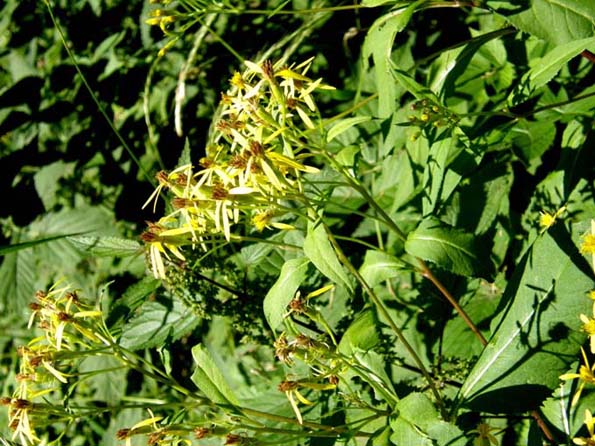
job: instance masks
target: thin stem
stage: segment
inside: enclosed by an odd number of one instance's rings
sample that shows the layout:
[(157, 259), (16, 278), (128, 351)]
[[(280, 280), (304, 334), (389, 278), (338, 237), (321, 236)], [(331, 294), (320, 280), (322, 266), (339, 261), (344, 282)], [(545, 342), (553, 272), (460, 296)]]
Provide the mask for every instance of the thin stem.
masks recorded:
[(427, 381), (440, 409), (441, 414), (446, 421), (447, 415), (444, 403), (441, 396), (436, 387), (432, 377), (427, 370), (421, 359), (404, 335), (403, 331), (398, 327), (390, 315), (387, 309), (381, 300), (345, 255), (330, 229), (324, 222), (322, 222), (328, 238), (336, 252), (338, 257), (341, 262), (358, 281), (366, 293), (370, 298), (382, 316), (388, 323), (416, 364)]
[(476, 336), (483, 346), (487, 345), (487, 341), (481, 332), (458, 303), (452, 295), (433, 273), (424, 261), (418, 258), (420, 265), (422, 276), (430, 280), (464, 320), (466, 324)]
[(82, 72), (75, 56), (67, 43), (65, 35), (54, 14), (50, 0), (45, 0), (51, 19), (60, 37), (62, 44), (66, 51), (85, 87), (98, 109), (110, 128), (116, 136), (120, 143), (128, 153), (131, 158), (143, 174), (152, 185), (155, 186), (155, 181), (144, 168), (130, 147), (115, 126), (102, 105)]

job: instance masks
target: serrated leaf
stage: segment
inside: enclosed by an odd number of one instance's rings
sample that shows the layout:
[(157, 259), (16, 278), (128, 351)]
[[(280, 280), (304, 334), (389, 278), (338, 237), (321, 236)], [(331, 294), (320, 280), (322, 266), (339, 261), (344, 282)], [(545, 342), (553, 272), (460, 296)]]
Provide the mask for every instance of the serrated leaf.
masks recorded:
[(23, 309), (32, 299), (35, 291), (36, 275), (35, 260), (32, 250), (25, 251), (8, 254), (4, 259), (0, 268), (0, 311), (4, 312), (6, 311), (13, 312)]
[[(560, 383), (559, 377), (575, 359), (586, 336), (576, 328), (579, 314), (592, 312), (592, 303), (584, 297), (595, 285), (594, 278), (587, 262), (578, 252), (576, 245), (563, 225), (556, 225), (538, 238), (522, 259), (506, 289), (502, 301), (507, 303), (500, 321), (486, 347), (460, 390), (459, 399), (467, 406), (490, 412), (521, 412), (536, 408)], [(523, 398), (512, 397), (522, 392)]]
[(115, 237), (89, 236), (75, 236), (69, 237), (69, 241), (75, 246), (81, 250), (98, 257), (111, 256), (120, 257), (124, 257), (132, 255), (136, 255), (142, 252), (142, 246), (135, 240), (124, 239)]
[(188, 333), (197, 325), (199, 321), (197, 317), (178, 301), (174, 300), (170, 309), (160, 302), (146, 302), (140, 307), (139, 314), (133, 318), (124, 326), (120, 341), (122, 347), (132, 350), (155, 347), (161, 345), (167, 340), (176, 340)]
[(192, 353), (196, 366), (191, 379), (210, 401), (217, 404), (226, 404), (239, 405), (239, 402), (233, 391), (227, 382), (222, 372), (218, 367), (208, 350), (203, 346), (199, 344), (192, 348)]
[(329, 129), (326, 138), (327, 142), (331, 141), (341, 134), (345, 132), (358, 124), (372, 120), (371, 116), (356, 116), (349, 118), (343, 119), (339, 121)]
[(595, 22), (595, 2), (582, 0), (534, 0), (522, 3), (505, 0), (487, 0), (486, 5), (505, 17), (510, 23), (519, 29), (540, 38), (559, 45), (573, 41), (594, 36)]
[(350, 278), (339, 261), (337, 256), (329, 240), (323, 224), (316, 225), (309, 223), (306, 237), (303, 245), (304, 253), (320, 272), (336, 284), (343, 286), (352, 294), (353, 288)]
[(285, 262), (282, 268), (278, 278), (265, 297), (263, 303), (263, 308), (266, 320), (274, 331), (282, 322), (287, 311), (287, 306), (294, 297), (296, 292), (301, 284), (305, 279), (309, 261), (304, 257), (292, 259)]
[(472, 235), (448, 226), (433, 218), (427, 218), (417, 228), (409, 234), (405, 243), (405, 250), (409, 254), (434, 263), (446, 270), (464, 276), (481, 276), (492, 270), (489, 256), (482, 254), (476, 238)]
[(517, 105), (527, 100), (533, 95), (535, 91), (549, 82), (568, 61), (586, 49), (595, 45), (595, 38), (592, 37), (569, 42), (558, 46), (539, 59), (532, 61), (532, 67), (522, 78), (519, 84), (511, 93), (508, 99), (509, 105)]
[(367, 250), (365, 256), (364, 261), (360, 269), (360, 274), (371, 288), (397, 275), (405, 265), (401, 260), (391, 255), (381, 251), (373, 250)]
[(120, 307), (126, 307), (130, 311), (134, 311), (143, 301), (147, 297), (161, 286), (161, 281), (151, 276), (145, 276), (138, 282), (128, 287), (120, 299), (114, 302), (114, 310)]

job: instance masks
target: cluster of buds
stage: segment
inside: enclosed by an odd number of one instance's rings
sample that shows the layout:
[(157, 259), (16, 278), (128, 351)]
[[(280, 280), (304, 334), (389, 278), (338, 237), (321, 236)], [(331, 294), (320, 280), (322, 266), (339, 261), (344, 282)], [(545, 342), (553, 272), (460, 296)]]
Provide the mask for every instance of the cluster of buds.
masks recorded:
[(37, 291), (35, 301), (29, 305), (32, 312), (29, 322), (29, 329), (36, 320), (37, 326), (43, 331), (43, 335), (35, 338), (26, 346), (19, 347), (19, 372), (16, 377), (18, 385), (12, 398), (2, 398), (2, 403), (9, 406), (9, 425), (13, 433), (13, 438), (18, 438), (22, 444), (35, 444), (40, 441), (35, 432), (35, 419), (45, 420), (48, 412), (42, 408), (48, 405), (35, 403), (33, 401), (52, 392), (62, 384), (67, 384), (71, 375), (63, 371), (72, 367), (76, 358), (81, 356), (78, 351), (81, 347), (88, 347), (99, 344), (105, 345), (108, 341), (97, 327), (96, 320), (102, 314), (80, 300), (77, 293), (66, 287), (58, 288), (54, 287), (47, 292)]
[(151, 203), (165, 188), (173, 194), (172, 213), (149, 225), (141, 237), (149, 246), (150, 258), (154, 277), (165, 278), (164, 257), (172, 261), (172, 255), (181, 261), (185, 260), (183, 250), (185, 246), (207, 249), (209, 245), (225, 240), (229, 242), (235, 237), (231, 228), (243, 221), (245, 227), (259, 231), (266, 228), (289, 229), (294, 227), (279, 220), (287, 213), (285, 202), (294, 200), (299, 201), (303, 195), (302, 179), (305, 173), (317, 173), (317, 168), (303, 164), (312, 154), (305, 150), (308, 131), (315, 128), (312, 118), (318, 112), (311, 94), (316, 90), (333, 88), (322, 84), (322, 79), (314, 80), (306, 76), (312, 62), (311, 58), (296, 67), (276, 66), (268, 60), (259, 65), (246, 60), (247, 69), (242, 73), (236, 72), (231, 79), (231, 89), (222, 96), (221, 106), (203, 158), (199, 162), (199, 169), (195, 171), (193, 165), (184, 165), (169, 173), (161, 172), (157, 174), (158, 186), (144, 205)]
[(409, 116), (409, 121), (413, 124), (423, 128), (430, 126), (439, 127), (447, 125), (454, 125), (459, 121), (459, 117), (448, 109), (437, 103), (428, 99), (423, 99), (413, 103), (411, 106), (411, 110), (416, 113)]

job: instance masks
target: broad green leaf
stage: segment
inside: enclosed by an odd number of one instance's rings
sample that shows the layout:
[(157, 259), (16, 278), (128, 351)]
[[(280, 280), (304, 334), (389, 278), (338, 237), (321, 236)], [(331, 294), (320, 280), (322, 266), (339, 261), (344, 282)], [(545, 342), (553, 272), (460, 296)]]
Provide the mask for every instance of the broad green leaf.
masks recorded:
[(396, 409), (398, 413), (398, 417), (391, 421), (391, 427), (395, 432), (391, 438), (397, 445), (415, 445), (462, 446), (467, 445), (467, 440), (461, 430), (453, 424), (441, 420), (437, 409), (428, 397), (423, 393), (412, 392), (397, 403)]
[(369, 56), (373, 58), (376, 82), (376, 87), (380, 93), (379, 100), (378, 117), (388, 117), (395, 111), (397, 94), (396, 85), (392, 76), (392, 65), (391, 56), (393, 44), (396, 34), (404, 29), (407, 25), (417, 7), (425, 1), (421, 0), (411, 4), (406, 7), (392, 11), (376, 20), (372, 25), (366, 36), (362, 49), (362, 54), (364, 67), (363, 71), (367, 71), (369, 64)]
[(593, 36), (595, 27), (595, 2), (588, 0), (535, 0), (524, 2), (505, 0), (487, 0), (486, 5), (502, 15), (513, 25), (522, 31), (526, 32), (540, 38), (559, 45)]
[[(495, 328), (491, 339), (460, 390), (459, 398), (464, 405), (489, 412), (520, 412), (536, 408), (560, 383), (559, 377), (575, 359), (586, 336), (576, 328), (580, 325), (579, 314), (592, 312), (592, 303), (585, 296), (595, 285), (594, 278), (587, 262), (578, 252), (576, 245), (563, 225), (558, 224), (538, 238), (522, 259), (505, 291), (502, 302), (506, 303), (499, 324)], [(523, 398), (514, 397), (521, 394)]]
[(472, 235), (448, 226), (433, 218), (424, 219), (417, 229), (408, 234), (405, 249), (407, 253), (425, 260), (429, 260), (446, 270), (464, 276), (481, 276), (489, 273), (492, 268), (490, 259), (487, 254), (483, 254), (476, 238)]
[(132, 350), (155, 347), (160, 345), (169, 340), (176, 340), (188, 333), (197, 325), (199, 321), (197, 317), (191, 312), (178, 300), (174, 300), (170, 309), (162, 303), (152, 301), (146, 302), (141, 306), (137, 316), (131, 319), (124, 327), (120, 340), (120, 344), (125, 348)]
[(363, 311), (358, 315), (345, 332), (342, 337), (338, 347), (339, 352), (346, 355), (351, 355), (356, 350), (367, 351), (373, 349), (380, 341), (380, 334), (377, 328), (379, 323), (375, 313), (371, 308)]
[(503, 163), (492, 162), (485, 165), (471, 177), (467, 177), (465, 185), (460, 187), (457, 194), (458, 210), (457, 225), (470, 232), (477, 234), (484, 234), (492, 228), (497, 217), (501, 213), (508, 214), (507, 200), (513, 181), (512, 169)]
[(308, 258), (316, 267), (319, 271), (336, 284), (343, 286), (351, 293), (353, 292), (353, 287), (350, 279), (347, 273), (339, 261), (337, 256), (329, 240), (323, 224), (316, 225), (309, 223), (306, 237), (303, 246), (304, 252)]
[(463, 178), (475, 170), (483, 157), (483, 151), (475, 150), (468, 139), (459, 128), (455, 127), (452, 131), (450, 136), (441, 139), (431, 145), (424, 171), (423, 181), (425, 193), (422, 198), (422, 210), (424, 216), (432, 215), (444, 203), (449, 199)]
[[(126, 390), (128, 369), (116, 358), (112, 356), (94, 356), (90, 355), (85, 357), (79, 367), (79, 370), (84, 373), (86, 372), (93, 375), (86, 379), (86, 383), (93, 392), (93, 399), (111, 404), (117, 404), (125, 394)], [(97, 371), (106, 370), (105, 372), (97, 373)]]
[(128, 313), (136, 310), (147, 297), (161, 286), (161, 280), (155, 279), (151, 276), (146, 276), (136, 283), (128, 287), (122, 296), (113, 303), (111, 310), (110, 318), (114, 317), (118, 317), (118, 313)]
[(396, 419), (391, 421), (390, 425), (393, 432), (390, 438), (391, 444), (400, 445), (433, 446), (434, 443), (431, 438), (426, 434), (421, 431), (414, 425), (401, 417), (397, 417)]
[(345, 132), (351, 128), (361, 123), (369, 121), (372, 119), (371, 116), (357, 116), (353, 117), (340, 120), (329, 129), (326, 138), (327, 142), (331, 141), (341, 134)]
[(373, 287), (397, 275), (405, 265), (402, 261), (395, 257), (382, 251), (372, 250), (367, 250), (365, 256), (364, 261), (360, 269), (360, 273), (369, 286)]
[(33, 298), (35, 290), (36, 278), (36, 269), (34, 253), (30, 250), (25, 251), (10, 253), (4, 259), (0, 268), (0, 311), (16, 312), (22, 310)]
[(287, 311), (287, 306), (294, 297), (296, 292), (303, 281), (305, 280), (309, 262), (304, 256), (296, 259), (291, 259), (285, 262), (282, 268), (278, 278), (265, 297), (263, 303), (263, 308), (266, 320), (274, 331), (283, 321), (284, 316)]
[(76, 236), (72, 237), (69, 237), (69, 241), (73, 243), (74, 246), (90, 254), (98, 257), (109, 256), (124, 257), (138, 254), (142, 252), (142, 246), (135, 240), (124, 239), (115, 237), (89, 236)]
[(511, 130), (509, 135), (520, 158), (527, 164), (540, 157), (551, 147), (554, 142), (556, 132), (555, 123), (550, 121), (535, 121), (519, 120)]
[(393, 384), (386, 371), (386, 360), (384, 356), (372, 350), (364, 351), (358, 349), (354, 349), (353, 354), (355, 359), (355, 363), (363, 366), (367, 376), (367, 380), (374, 390), (375, 395), (377, 399), (386, 401), (389, 405), (393, 406), (399, 399), (394, 389)]
[(388, 426), (381, 428), (377, 430), (371, 438), (366, 444), (366, 446), (393, 446), (390, 440), (390, 436), (392, 432), (391, 428)]
[(569, 60), (576, 56), (587, 48), (592, 48), (595, 43), (595, 37), (588, 38), (570, 42), (557, 46), (540, 59), (532, 60), (532, 67), (522, 78), (517, 86), (511, 93), (508, 99), (509, 104), (516, 105), (527, 100), (541, 87), (547, 84)]
[(434, 65), (439, 68), (433, 74), (430, 89), (442, 98), (446, 98), (452, 96), (456, 80), (465, 72), (471, 60), (482, 46), (491, 40), (500, 37), (501, 33), (498, 31), (492, 33), (488, 33), (476, 37), (463, 47), (445, 51), (440, 55)]
[(232, 389), (227, 382), (224, 375), (215, 362), (209, 351), (200, 344), (198, 344), (192, 348), (192, 353), (196, 366), (192, 376), (192, 380), (211, 402), (218, 404), (225, 404), (240, 405)]
[(36, 191), (43, 203), (46, 210), (51, 210), (57, 202), (57, 191), (61, 188), (60, 181), (64, 178), (73, 174), (75, 167), (75, 162), (65, 163), (64, 161), (60, 160), (41, 168), (34, 176), (34, 182)]
[[(469, 291), (459, 299), (459, 303), (470, 318), (481, 331), (486, 338), (490, 336), (489, 328), (503, 293), (499, 287), (504, 280), (500, 277), (493, 283), (488, 283), (482, 279), (475, 279), (468, 285)], [(474, 356), (479, 356), (484, 349), (462, 318), (455, 314), (446, 323), (442, 336), (443, 340), (440, 346), (440, 354), (447, 358), (457, 358), (470, 359)]]

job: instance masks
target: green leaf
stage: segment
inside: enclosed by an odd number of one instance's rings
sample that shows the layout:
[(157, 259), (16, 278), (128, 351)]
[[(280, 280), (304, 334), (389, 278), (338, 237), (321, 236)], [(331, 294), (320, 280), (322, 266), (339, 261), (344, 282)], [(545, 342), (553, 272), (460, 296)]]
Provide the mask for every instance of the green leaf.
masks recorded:
[(350, 355), (356, 350), (367, 351), (373, 349), (380, 341), (380, 335), (377, 328), (379, 323), (375, 313), (372, 309), (365, 309), (358, 315), (345, 332), (339, 343), (338, 350), (341, 354)]
[(31, 250), (8, 254), (4, 259), (0, 268), (0, 311), (4, 312), (7, 311), (11, 312), (20, 311), (32, 300), (35, 292), (36, 272), (35, 257)]
[(518, 155), (526, 164), (530, 164), (531, 161), (541, 157), (554, 143), (556, 132), (555, 123), (549, 120), (541, 121), (536, 121), (519, 120), (511, 130), (509, 136), (512, 140)]
[(287, 311), (287, 306), (294, 297), (296, 292), (303, 281), (305, 280), (309, 262), (304, 256), (296, 259), (291, 259), (285, 262), (277, 280), (264, 298), (263, 307), (265, 317), (271, 328), (274, 330), (283, 322), (284, 316)]
[(239, 402), (233, 391), (227, 382), (222, 372), (215, 362), (209, 351), (203, 346), (199, 344), (192, 348), (192, 353), (196, 367), (191, 379), (210, 401), (217, 404), (224, 404), (239, 405)]
[(483, 151), (475, 150), (464, 133), (456, 126), (452, 131), (450, 136), (441, 139), (431, 145), (424, 171), (423, 185), (426, 192), (422, 198), (423, 215), (428, 216), (434, 213), (444, 203), (448, 200), (463, 178), (475, 170), (483, 157)]
[(409, 22), (416, 8), (426, 0), (420, 0), (411, 4), (405, 8), (398, 9), (378, 18), (372, 25), (366, 36), (362, 48), (362, 54), (364, 67), (363, 71), (367, 71), (369, 64), (369, 57), (372, 57), (374, 64), (376, 83), (376, 88), (380, 91), (379, 100), (378, 117), (389, 117), (395, 110), (397, 105), (396, 100), (397, 94), (396, 85), (392, 76), (392, 65), (391, 56), (393, 44), (396, 34), (404, 29)]
[(541, 87), (547, 84), (569, 60), (576, 56), (584, 50), (595, 45), (595, 38), (590, 38), (582, 39), (557, 46), (541, 58), (532, 61), (532, 67), (522, 78), (520, 82), (508, 97), (508, 103), (513, 106), (521, 103), (527, 100)]
[(439, 102), (438, 99), (432, 90), (416, 81), (410, 74), (404, 71), (398, 69), (394, 69), (393, 74), (394, 78), (399, 82), (399, 84), (415, 97), (417, 100), (427, 99), (433, 102)]
[(423, 393), (412, 392), (397, 403), (396, 408), (399, 414), (397, 418), (391, 421), (391, 427), (395, 432), (391, 438), (396, 444), (419, 445), (458, 446), (463, 446), (467, 444), (467, 440), (461, 430), (453, 424), (441, 420), (438, 412), (431, 400)]
[[(558, 224), (538, 238), (522, 259), (506, 289), (502, 301), (506, 306), (489, 342), (460, 390), (459, 399), (467, 406), (489, 412), (521, 412), (536, 408), (560, 383), (559, 377), (575, 359), (586, 336), (577, 329), (579, 314), (592, 312), (592, 304), (585, 296), (595, 285), (593, 275), (586, 260), (579, 254), (576, 245), (563, 225)], [(524, 398), (517, 398), (520, 393)]]
[(64, 161), (60, 160), (40, 169), (34, 176), (34, 182), (36, 191), (43, 203), (46, 210), (51, 210), (53, 206), (57, 203), (57, 193), (61, 187), (60, 182), (63, 178), (70, 176), (73, 174), (75, 167), (75, 162), (65, 163)]
[(308, 258), (316, 267), (319, 271), (336, 284), (344, 286), (350, 293), (354, 293), (350, 278), (339, 261), (335, 252), (329, 240), (323, 224), (316, 225), (309, 223), (306, 237), (303, 246), (304, 252)]
[[(111, 404), (117, 404), (126, 393), (127, 378), (128, 369), (116, 358), (112, 356), (99, 355), (95, 356), (90, 355), (85, 357), (79, 367), (79, 371), (83, 373), (88, 373), (93, 375), (87, 378), (86, 383), (93, 392), (93, 399)], [(105, 371), (98, 373), (104, 369)]]
[(120, 299), (114, 302), (114, 310), (120, 307), (125, 307), (130, 311), (134, 311), (149, 295), (157, 290), (161, 285), (161, 281), (150, 276), (146, 276), (136, 283), (128, 287)]
[(448, 226), (433, 218), (429, 218), (422, 221), (418, 228), (409, 233), (405, 246), (406, 252), (412, 255), (432, 262), (446, 270), (464, 276), (481, 276), (487, 274), (492, 269), (491, 262), (488, 255), (482, 255), (477, 239), (472, 235)]
[(99, 257), (111, 256), (124, 257), (138, 254), (142, 252), (142, 247), (137, 241), (133, 240), (125, 239), (114, 237), (88, 236), (75, 236), (73, 237), (69, 237), (69, 241), (73, 243), (74, 246), (92, 255)]
[(372, 250), (367, 250), (365, 256), (364, 261), (360, 269), (360, 273), (369, 286), (373, 287), (397, 275), (405, 265), (402, 261), (395, 257), (382, 251)]
[(176, 340), (188, 333), (197, 325), (199, 321), (197, 317), (184, 306), (181, 302), (174, 300), (170, 308), (159, 302), (146, 302), (140, 308), (138, 315), (133, 318), (124, 326), (120, 342), (123, 347), (132, 350), (155, 347), (161, 345), (168, 340)]
[(356, 116), (354, 117), (348, 118), (340, 120), (334, 125), (329, 129), (326, 138), (327, 142), (331, 141), (341, 134), (345, 132), (358, 124), (372, 120), (371, 116)]
[(588, 0), (535, 0), (524, 2), (505, 0), (487, 0), (486, 5), (504, 16), (512, 25), (525, 32), (558, 45), (594, 36), (595, 24), (595, 2)]

